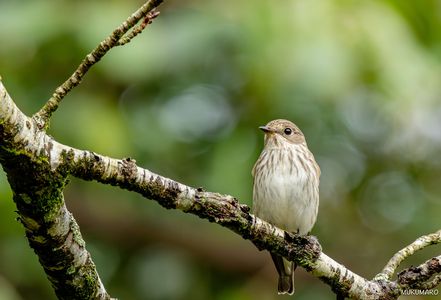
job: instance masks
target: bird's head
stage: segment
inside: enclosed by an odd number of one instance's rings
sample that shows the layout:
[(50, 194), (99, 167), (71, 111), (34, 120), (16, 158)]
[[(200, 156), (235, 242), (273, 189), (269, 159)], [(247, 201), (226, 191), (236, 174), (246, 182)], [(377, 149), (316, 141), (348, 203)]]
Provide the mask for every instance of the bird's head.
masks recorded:
[(295, 144), (299, 144), (306, 143), (304, 135), (301, 131), (295, 124), (290, 121), (283, 119), (277, 119), (271, 121), (264, 126), (259, 127), (265, 134), (265, 146), (270, 146), (274, 147), (283, 146), (283, 143)]

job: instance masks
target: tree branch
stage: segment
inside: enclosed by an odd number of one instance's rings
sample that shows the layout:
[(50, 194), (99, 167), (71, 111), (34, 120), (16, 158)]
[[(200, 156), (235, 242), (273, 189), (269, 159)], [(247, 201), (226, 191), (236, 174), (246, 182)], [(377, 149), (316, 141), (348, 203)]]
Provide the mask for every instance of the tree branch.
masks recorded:
[(383, 269), (382, 272), (376, 275), (374, 279), (381, 280), (379, 279), (386, 280), (390, 280), (394, 273), (399, 266), (407, 257), (412, 256), (416, 252), (425, 248), (430, 245), (441, 243), (441, 230), (436, 232), (428, 235), (421, 236), (411, 244), (402, 249), (395, 254), (389, 261)]
[[(92, 66), (99, 61), (111, 49), (116, 46), (120, 46), (126, 44), (144, 29), (147, 25), (151, 23), (158, 14), (158, 12), (154, 13), (153, 10), (161, 4), (163, 0), (149, 0), (128, 18), (118, 27), (89, 54), (88, 53), (81, 63), (75, 71), (62, 85), (57, 88), (50, 99), (46, 103), (33, 117), (35, 121), (40, 129), (47, 129), (51, 115), (58, 107), (63, 98), (75, 87), (79, 85), (85, 75)], [(127, 37), (123, 36), (138, 23), (142, 18), (144, 21), (130, 32)]]
[[(301, 266), (330, 286), (335, 293), (355, 299), (397, 299), (402, 289), (409, 285), (403, 279), (397, 282), (378, 278), (368, 280), (356, 274), (323, 253), (320, 245), (316, 238), (311, 236), (301, 236), (288, 233), (250, 214), (247, 206), (241, 204), (232, 196), (204, 191), (200, 188), (196, 189), (164, 177), (137, 166), (135, 160), (128, 158), (121, 160), (111, 158), (89, 151), (76, 149), (59, 143), (38, 128), (38, 125), (19, 111), (0, 82), (0, 121), (0, 133), (3, 141), (0, 153), (1, 161), (9, 177), (14, 177), (14, 163), (3, 159), (10, 153), (18, 151), (20, 158), (28, 161), (30, 169), (43, 164), (45, 172), (58, 176), (61, 183), (69, 175), (88, 180), (93, 180), (106, 184), (114, 185), (127, 190), (136, 192), (149, 199), (155, 200), (165, 208), (182, 210), (226, 227), (252, 242), (261, 250), (267, 250), (283, 256)], [(19, 215), (26, 217), (28, 213), (25, 205), (21, 206), (22, 202), (34, 202), (34, 197), (16, 200)], [(62, 214), (52, 211), (54, 217), (62, 228), (73, 227), (60, 216), (71, 215), (63, 210)], [(36, 236), (36, 228), (30, 225), (40, 222), (31, 218), (31, 222), (22, 221), (27, 231), (32, 246), (30, 237)], [(51, 238), (49, 230), (41, 232), (41, 229), (38, 233), (39, 239)], [(64, 242), (65, 247), (70, 247), (69, 242)], [(440, 273), (437, 268), (431, 274)], [(64, 257), (59, 257), (59, 261), (64, 261)], [(83, 247), (82, 253), (88, 253)], [(39, 256), (45, 254), (36, 251)], [(433, 279), (433, 284), (440, 279)], [(14, 192), (16, 187), (11, 183)], [(428, 274), (421, 271), (420, 275)], [(71, 228), (72, 233), (77, 231)]]
[(7, 175), (8, 180), (13, 192), (13, 199), (17, 207), (18, 219), (24, 227), (26, 235), (30, 245), (38, 256), (41, 264), (59, 299), (111, 299), (98, 275), (90, 254), (86, 249), (79, 227), (71, 213), (66, 208), (63, 195), (64, 188), (67, 183), (67, 176), (51, 169), (46, 156), (29, 150), (33, 144), (50, 146), (50, 138), (42, 131), (38, 130), (37, 125), (32, 119), (27, 117), (17, 108), (0, 81), (0, 162)]
[[(406, 288), (419, 289), (431, 289), (437, 286), (441, 279), (439, 274), (441, 273), (441, 256), (437, 256), (432, 258), (419, 266), (415, 267), (411, 267), (402, 271), (398, 275), (398, 281), (402, 287)], [(433, 277), (432, 281), (430, 279)]]
[(155, 11), (154, 7), (146, 16), (142, 22), (138, 25), (133, 28), (127, 35), (128, 36), (121, 37), (117, 44), (117, 46), (122, 46), (128, 43), (139, 34), (150, 24), (151, 24), (156, 17), (159, 16), (160, 12), (159, 11)]

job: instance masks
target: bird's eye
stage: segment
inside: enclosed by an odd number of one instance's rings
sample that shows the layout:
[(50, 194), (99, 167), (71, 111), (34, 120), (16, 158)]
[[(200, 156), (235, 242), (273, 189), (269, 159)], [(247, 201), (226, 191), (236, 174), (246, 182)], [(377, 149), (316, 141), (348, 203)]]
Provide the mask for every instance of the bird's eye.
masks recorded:
[(292, 129), (288, 127), (289, 128), (285, 128), (284, 131), (284, 133), (287, 135), (291, 135), (292, 133)]

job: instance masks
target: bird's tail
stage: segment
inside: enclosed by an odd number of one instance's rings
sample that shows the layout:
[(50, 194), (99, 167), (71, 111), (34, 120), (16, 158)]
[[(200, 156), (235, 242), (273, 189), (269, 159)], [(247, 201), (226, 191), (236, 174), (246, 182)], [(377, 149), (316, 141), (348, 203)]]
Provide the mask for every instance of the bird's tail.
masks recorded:
[(292, 295), (294, 292), (294, 271), (296, 267), (294, 263), (286, 260), (282, 257), (275, 254), (271, 253), (271, 255), (279, 276), (278, 283), (278, 294), (287, 294)]

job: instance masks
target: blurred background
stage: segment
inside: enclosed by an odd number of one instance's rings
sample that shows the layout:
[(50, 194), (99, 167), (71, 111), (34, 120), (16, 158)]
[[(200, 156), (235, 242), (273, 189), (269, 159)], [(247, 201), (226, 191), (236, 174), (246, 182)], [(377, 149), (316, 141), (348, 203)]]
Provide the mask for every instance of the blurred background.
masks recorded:
[[(241, 202), (251, 206), (252, 186), (251, 169), (262, 147), (263, 134), (256, 128), (277, 117), (293, 120), (305, 133), (309, 146), (321, 166), (321, 199), (318, 221), (312, 233), (319, 238), (325, 253), (362, 276), (372, 279), (394, 253), (420, 236), (441, 228), (441, 1), (339, 1), (301, 0), (185, 1), (169, 0), (161, 6), (161, 16), (141, 35), (126, 46), (114, 49), (88, 73), (82, 85), (70, 93), (52, 119), (50, 134), (63, 143), (118, 158), (132, 157), (143, 167), (186, 184), (236, 196)], [(178, 211), (166, 210), (154, 202), (118, 188), (72, 178), (65, 194), (67, 205), (76, 218), (101, 276), (110, 294), (121, 299), (283, 299), (276, 294), (276, 272), (267, 253), (258, 251), (252, 244), (226, 229)], [(37, 111), (57, 87), (72, 73), (83, 57), (140, 5), (140, 1), (45, 1), (0, 1), (0, 72), (4, 84), (19, 107), (29, 116)], [(51, 286), (24, 236), (24, 230), (16, 220), (15, 208), (5, 174), (0, 173), (0, 299), (56, 299)], [(296, 273), (296, 299), (336, 299), (329, 287), (299, 268)], [(403, 267), (420, 264), (441, 250), (433, 245), (405, 262)]]

